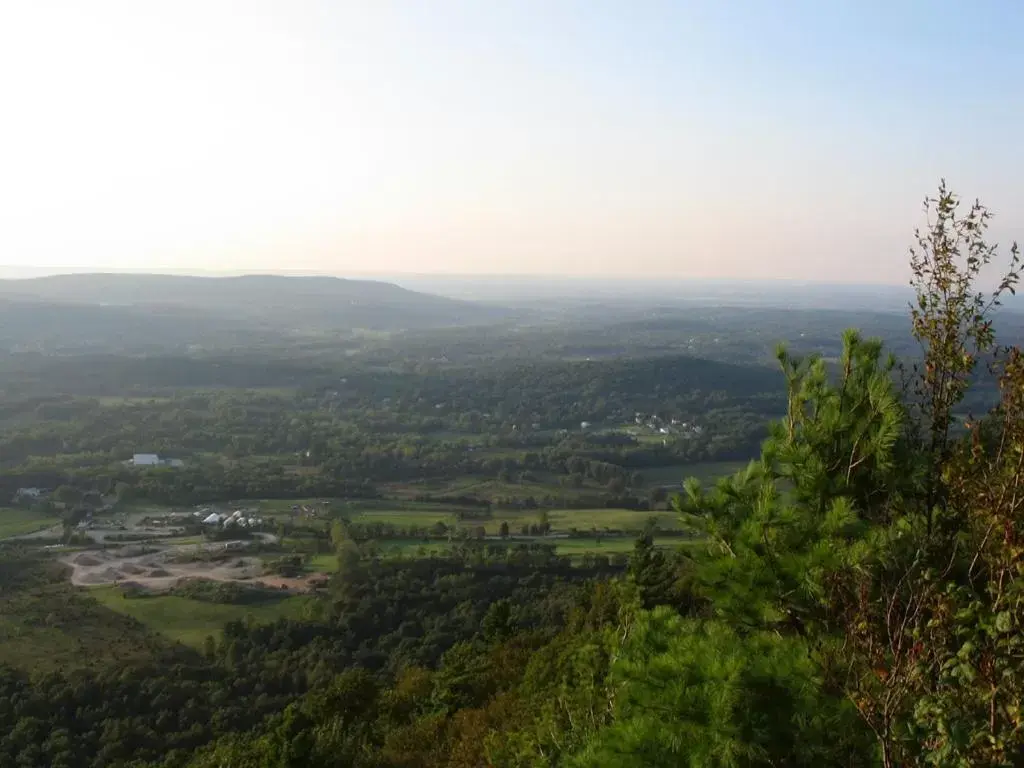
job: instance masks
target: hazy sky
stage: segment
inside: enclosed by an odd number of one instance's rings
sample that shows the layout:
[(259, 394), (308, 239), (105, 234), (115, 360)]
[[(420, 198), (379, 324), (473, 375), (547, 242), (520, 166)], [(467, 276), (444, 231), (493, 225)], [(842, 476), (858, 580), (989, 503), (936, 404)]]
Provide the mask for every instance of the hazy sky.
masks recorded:
[(366, 272), (516, 272), (801, 278), (903, 281), (905, 254), (924, 197), (943, 175), (964, 195), (979, 196), (997, 211), (1000, 239), (1024, 233), (1024, 1), (864, 0), (579, 0), (382, 0), (305, 2), (300, 0), (0, 0), (0, 264), (24, 266)]

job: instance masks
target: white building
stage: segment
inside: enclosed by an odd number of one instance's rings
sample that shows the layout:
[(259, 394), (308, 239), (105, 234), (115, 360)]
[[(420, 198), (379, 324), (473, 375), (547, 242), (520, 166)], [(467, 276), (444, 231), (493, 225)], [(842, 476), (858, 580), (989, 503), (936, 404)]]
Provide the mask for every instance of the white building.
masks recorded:
[(162, 466), (179, 468), (185, 465), (182, 459), (173, 459), (161, 458), (156, 454), (143, 453), (141, 454), (134, 454), (133, 458), (130, 463), (135, 466), (145, 466), (149, 467), (156, 466)]

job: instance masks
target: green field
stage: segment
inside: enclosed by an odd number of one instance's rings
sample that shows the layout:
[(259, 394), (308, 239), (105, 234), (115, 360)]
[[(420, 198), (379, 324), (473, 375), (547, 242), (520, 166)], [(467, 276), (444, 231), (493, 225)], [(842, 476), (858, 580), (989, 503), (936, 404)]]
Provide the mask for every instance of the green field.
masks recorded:
[[(633, 551), (637, 538), (629, 536), (608, 538), (575, 538), (558, 540), (556, 544), (556, 554), (576, 557), (588, 554), (599, 554), (610, 555), (618, 553), (623, 553), (627, 554)], [(682, 546), (686, 539), (675, 537), (661, 537), (654, 540), (656, 547), (668, 549), (675, 548)]]
[(338, 560), (336, 555), (332, 554), (317, 554), (311, 556), (306, 563), (307, 570), (311, 572), (321, 572), (330, 573), (337, 570)]
[(128, 598), (116, 587), (95, 587), (87, 592), (105, 607), (135, 619), (170, 639), (201, 649), (206, 636), (217, 636), (228, 621), (246, 619), (250, 614), (256, 623), (268, 623), (280, 618), (301, 618), (311, 598), (300, 596), (283, 597), (277, 601), (254, 605), (237, 605), (213, 603), (169, 595)]
[(355, 523), (369, 524), (376, 523), (384, 523), (397, 526), (430, 526), (440, 522), (450, 525), (456, 524), (457, 520), (456, 513), (450, 509), (438, 507), (434, 505), (424, 505), (418, 510), (414, 507), (394, 509), (367, 509), (350, 514), (350, 520)]
[[(355, 523), (368, 524), (377, 523), (403, 527), (417, 526), (430, 527), (439, 522), (451, 527), (472, 529), (482, 525), (488, 535), (498, 535), (503, 522), (508, 524), (511, 533), (518, 534), (522, 526), (539, 523), (541, 514), (540, 510), (505, 509), (494, 508), (489, 518), (483, 513), (478, 517), (471, 517), (473, 510), (464, 508), (461, 521), (454, 510), (436, 505), (415, 505), (407, 503), (394, 508), (372, 508), (349, 512), (349, 519)], [(662, 529), (671, 530), (679, 527), (675, 512), (656, 512), (618, 508), (548, 510), (547, 515), (553, 531), (567, 532), (574, 528), (580, 531), (607, 530), (641, 531), (649, 519), (654, 518)]]
[(436, 496), (471, 496), (483, 499), (493, 499), (501, 497), (522, 497), (532, 496), (542, 498), (549, 495), (574, 498), (602, 492), (603, 487), (593, 484), (579, 488), (575, 488), (559, 483), (556, 477), (540, 477), (538, 481), (510, 483), (491, 478), (476, 476), (466, 476), (449, 480), (433, 480), (411, 483), (395, 483), (382, 486), (387, 493), (401, 499), (410, 499), (421, 494), (430, 494)]
[(0, 539), (23, 535), (43, 530), (59, 523), (61, 519), (55, 516), (42, 516), (30, 510), (14, 508), (2, 508), (0, 512)]
[[(596, 530), (641, 531), (649, 520), (654, 519), (660, 529), (670, 530), (679, 528), (678, 516), (675, 512), (636, 510), (630, 510), (618, 508), (599, 508), (601, 509), (555, 510), (548, 512), (553, 531), (568, 531), (575, 527), (578, 531)], [(536, 513), (530, 517), (537, 518)]]

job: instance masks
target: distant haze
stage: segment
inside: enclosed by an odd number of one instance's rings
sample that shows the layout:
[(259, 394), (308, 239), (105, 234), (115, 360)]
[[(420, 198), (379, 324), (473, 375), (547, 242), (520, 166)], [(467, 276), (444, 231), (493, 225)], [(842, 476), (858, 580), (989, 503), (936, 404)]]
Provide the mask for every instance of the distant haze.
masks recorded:
[(992, 237), (1005, 242), (1024, 233), (1024, 143), (1018, 138), (1024, 112), (1024, 3), (994, 0), (973, 3), (758, 1), (631, 2), (523, 0), (518, 2), (277, 0), (34, 0), (0, 4), (0, 261), (11, 276), (100, 269), (174, 272), (310, 272), (320, 274), (482, 274), (757, 279), (906, 284), (906, 253), (923, 199), (943, 176), (966, 197), (978, 196), (997, 212)]

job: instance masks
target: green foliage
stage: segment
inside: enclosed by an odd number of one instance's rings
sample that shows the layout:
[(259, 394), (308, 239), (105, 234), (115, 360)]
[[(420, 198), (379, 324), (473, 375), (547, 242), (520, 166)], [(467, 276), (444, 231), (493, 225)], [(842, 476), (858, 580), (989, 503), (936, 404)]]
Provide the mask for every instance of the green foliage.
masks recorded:
[(724, 624), (684, 619), (664, 606), (638, 616), (611, 669), (611, 685), (614, 692), (614, 722), (600, 733), (583, 751), (566, 764), (579, 767), (676, 766), (731, 768), (754, 765), (804, 765), (867, 764), (865, 755), (870, 754), (870, 741), (856, 739), (856, 712), (825, 695), (803, 642), (763, 632), (744, 636)]

